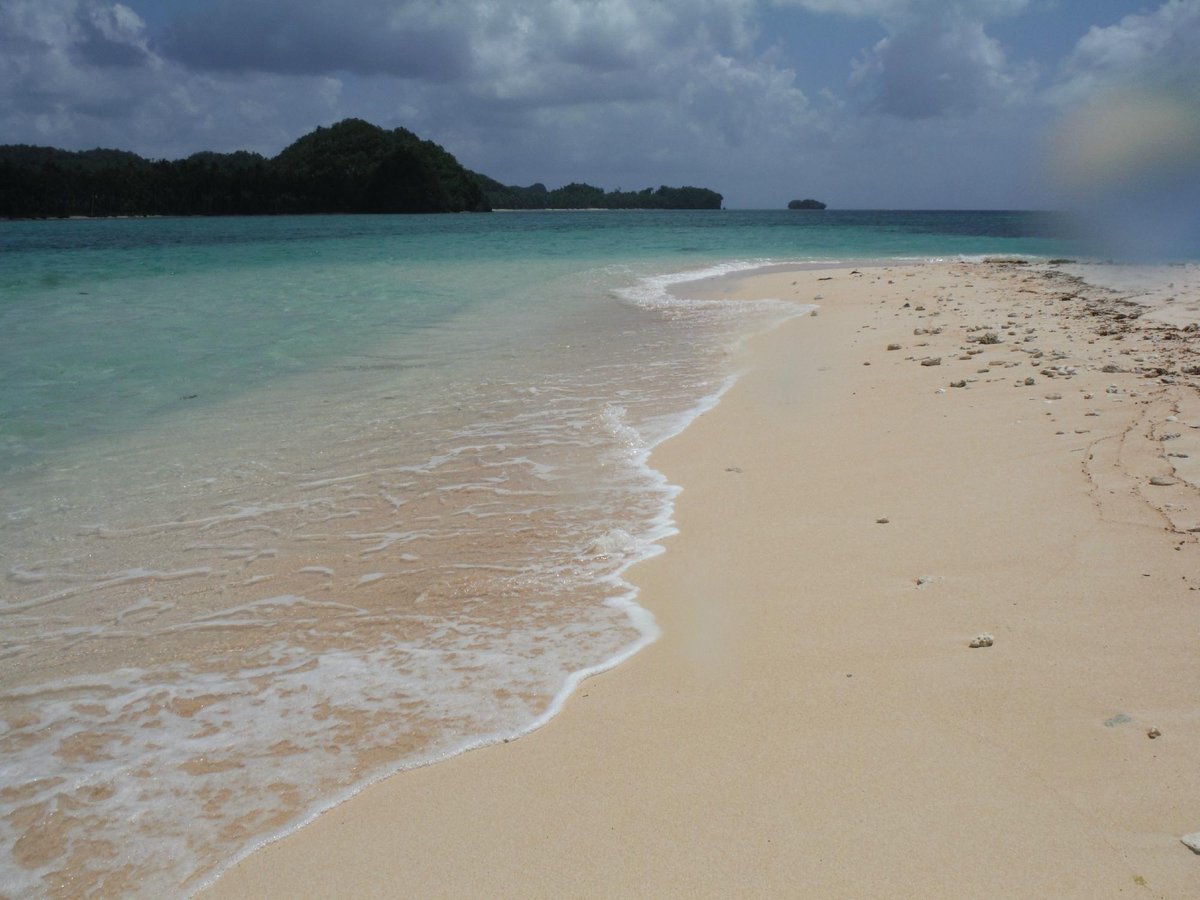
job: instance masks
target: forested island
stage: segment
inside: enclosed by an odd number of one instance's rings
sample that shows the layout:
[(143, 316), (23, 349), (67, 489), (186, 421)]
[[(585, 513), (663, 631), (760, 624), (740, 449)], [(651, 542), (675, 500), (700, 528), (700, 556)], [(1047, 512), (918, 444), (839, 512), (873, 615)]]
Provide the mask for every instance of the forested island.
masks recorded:
[(451, 153), (403, 128), (387, 130), (358, 119), (348, 119), (305, 135), (272, 158), (245, 151), (230, 153), (200, 152), (181, 160), (149, 160), (129, 151), (100, 149), (76, 152), (26, 145), (0, 145), (0, 218), (96, 216), (487, 212), (495, 208), (523, 209), (640, 208), (669, 209), (720, 209), (722, 196), (705, 188), (649, 188), (639, 192), (609, 192), (581, 183), (550, 191), (539, 183), (527, 188), (507, 186), (463, 167)]
[(787, 208), (790, 210), (822, 210), (826, 209), (826, 204), (820, 201), (813, 199), (805, 199), (801, 200), (793, 200), (789, 202)]
[(486, 176), (476, 175), (492, 207), (499, 209), (535, 210), (540, 209), (721, 209), (722, 195), (708, 189), (688, 186), (677, 188), (663, 186), (656, 189), (647, 188), (641, 191), (606, 191), (584, 183), (573, 183), (551, 190), (539, 182), (527, 187), (506, 186)]

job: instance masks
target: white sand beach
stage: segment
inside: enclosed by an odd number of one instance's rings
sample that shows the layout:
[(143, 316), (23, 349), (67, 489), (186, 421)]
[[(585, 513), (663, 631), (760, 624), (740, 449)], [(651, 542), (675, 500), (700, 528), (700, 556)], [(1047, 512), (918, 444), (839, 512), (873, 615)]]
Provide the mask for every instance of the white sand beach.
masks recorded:
[(1200, 338), (1195, 285), (1130, 301), (1047, 264), (957, 263), (771, 273), (713, 287), (723, 296), (780, 297), (819, 304), (819, 314), (794, 319), (742, 347), (745, 373), (717, 407), (655, 452), (652, 463), (682, 488), (668, 551), (630, 571), (664, 636), (627, 663), (585, 682), (560, 715), (532, 735), (389, 778), (241, 862), (202, 895), (208, 898), (323, 897), (1194, 897), (1200, 895), (1200, 859), (1179, 838), (1200, 829)]

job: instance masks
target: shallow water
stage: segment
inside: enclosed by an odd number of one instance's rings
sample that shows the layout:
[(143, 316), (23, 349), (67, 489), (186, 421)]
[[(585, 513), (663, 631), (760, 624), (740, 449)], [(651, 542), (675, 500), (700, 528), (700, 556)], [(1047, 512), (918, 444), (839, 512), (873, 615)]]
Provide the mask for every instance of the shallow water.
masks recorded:
[(728, 350), (742, 337), (804, 310), (786, 303), (737, 304), (678, 300), (688, 280), (782, 260), (1062, 251), (1041, 225), (1006, 214), (886, 215), (817, 221), (787, 213), (563, 213), (480, 216), (9, 223), (0, 227), (0, 556), (7, 576), (0, 601), (0, 841), (0, 890), (14, 895), (185, 895), (241, 854), (383, 774), (536, 728), (583, 674), (612, 664), (655, 637), (656, 627), (620, 574), (670, 532), (672, 488), (647, 463), (648, 450), (713, 402), (732, 380)]

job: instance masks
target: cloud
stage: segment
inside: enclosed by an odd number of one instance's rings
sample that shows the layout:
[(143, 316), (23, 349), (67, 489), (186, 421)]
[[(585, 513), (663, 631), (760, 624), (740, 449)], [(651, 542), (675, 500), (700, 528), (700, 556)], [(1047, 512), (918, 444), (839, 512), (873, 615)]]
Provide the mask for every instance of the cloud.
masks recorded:
[(119, 3), (108, 5), (78, 6), (75, 17), (80, 29), (77, 51), (87, 62), (102, 66), (138, 66), (152, 62), (152, 55), (148, 49), (144, 22), (132, 9)]
[(1142, 88), (1200, 96), (1200, 66), (1197, 62), (1197, 48), (1200, 44), (1200, 0), (1170, 0), (1151, 13), (1127, 16), (1115, 25), (1103, 28), (1093, 26), (1080, 40), (1065, 63), (1060, 81), (1048, 94), (1055, 103), (1076, 103), (1107, 89), (1138, 86)]
[(1127, 16), (1114, 26), (1090, 28), (1063, 65), (1060, 79), (1046, 95), (1063, 113), (1048, 142), (1046, 171), (1067, 205), (1079, 213), (1099, 253), (1124, 258), (1182, 258), (1194, 256), (1200, 241), (1200, 81), (1195, 49), (1200, 43), (1200, 0), (1170, 0), (1150, 13)]
[[(755, 53), (757, 0), (516, 0), (499, 4), (490, 0), (352, 0), (331, 13), (326, 0), (208, 0), (171, 26), (160, 45), (163, 54), (192, 70), (215, 73), (334, 74), (358, 80), (373, 95), (381, 82), (398, 98), (393, 108), (417, 112), (406, 124), (419, 128), (424, 117), (436, 128), (440, 114), (499, 130), (522, 147), (524, 132), (538, 132), (537, 156), (544, 156), (548, 140), (568, 159), (611, 160), (637, 151), (657, 159), (745, 144), (755, 133), (773, 133), (809, 116), (809, 101), (795, 85), (793, 71)], [(688, 137), (705, 134), (702, 145)]]
[(1036, 73), (1031, 66), (1010, 64), (1001, 45), (984, 31), (986, 22), (1019, 13), (1027, 7), (1029, 0), (959, 0), (949, 3), (932, 0), (776, 0), (782, 5), (798, 6), (811, 12), (877, 19), (889, 34), (853, 62), (850, 78), (851, 89), (865, 111), (915, 119), (968, 114), (980, 108), (1000, 106), (1022, 98), (1031, 87)]
[(837, 14), (859, 18), (871, 18), (895, 25), (908, 21), (924, 21), (941, 14), (964, 14), (980, 19), (989, 20), (1016, 14), (1029, 7), (1029, 0), (916, 0), (775, 0), (779, 5), (800, 7), (814, 13)]
[(152, 70), (155, 60), (147, 48), (143, 22), (130, 8), (116, 3), (89, 2), (85, 0), (9, 0), (0, 7), (0, 33), (5, 36), (0, 62), (0, 114), (60, 115), (78, 109), (95, 116), (119, 116), (126, 102), (131, 81), (139, 79), (139, 70)]
[(340, 71), (362, 74), (384, 74), (445, 80), (461, 75), (469, 66), (469, 44), (462, 29), (468, 5), (448, 4), (427, 0), (365, 0), (336, 4), (321, 0), (209, 0), (194, 5), (168, 28), (161, 42), (162, 54), (195, 69), (231, 72), (269, 72), (283, 74), (324, 74)]
[(985, 33), (982, 23), (951, 13), (937, 20), (898, 30), (879, 42), (853, 65), (850, 83), (868, 110), (916, 119), (952, 114), (966, 114), (984, 106), (1005, 102), (1017, 89), (1023, 79), (1020, 72), (1010, 68), (999, 44)]
[(523, 71), (526, 85), (558, 68), (606, 76), (640, 69), (651, 55), (690, 44), (701, 50), (728, 51), (747, 47), (754, 0), (658, 0), (652, 4), (632, 0), (516, 0), (499, 4), (490, 0), (350, 0), (336, 5), (320, 0), (204, 0), (171, 25), (161, 42), (164, 54), (197, 69), (220, 71), (257, 71), (281, 73), (386, 75), (430, 81), (501, 79), (511, 88), (520, 85)]
[(8, 141), (54, 145), (76, 149), (99, 146), (128, 148), (153, 156), (184, 156), (200, 149), (232, 150), (240, 147), (274, 151), (303, 131), (288, 116), (304, 122), (328, 121), (337, 100), (328, 78), (285, 78), (263, 75), (235, 79), (192, 72), (156, 54), (144, 20), (130, 6), (105, 0), (0, 0), (0, 132)]
[(303, 133), (346, 116), (360, 116), (387, 126), (402, 124), (440, 142), (483, 171), (516, 180), (588, 179), (629, 186), (709, 178), (724, 184), (732, 167), (766, 167), (793, 157), (820, 126), (790, 67), (755, 48), (757, 0), (519, 0), (507, 3), (347, 0), (334, 17), (316, 2), (294, 2), (283, 7), (257, 0), (207, 2), (155, 33), (134, 10), (142, 0), (0, 0), (0, 102), (0, 129), (13, 140), (77, 148), (98, 145), (126, 147), (150, 156), (183, 156), (200, 149), (230, 150), (242, 147), (272, 154)]

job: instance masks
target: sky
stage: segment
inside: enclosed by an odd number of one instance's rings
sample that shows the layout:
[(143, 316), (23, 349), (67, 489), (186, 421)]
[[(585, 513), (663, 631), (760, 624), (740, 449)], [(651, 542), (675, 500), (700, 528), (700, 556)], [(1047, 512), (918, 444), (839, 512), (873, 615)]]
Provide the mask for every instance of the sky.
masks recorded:
[(251, 150), (270, 156), (317, 126), (356, 116), (389, 128), (401, 125), (443, 145), (468, 167), (509, 184), (587, 182), (607, 189), (689, 184), (719, 190), (729, 208), (777, 208), (809, 196), (839, 208), (1047, 208), (1102, 195), (1110, 202), (1147, 190), (1176, 199), (1178, 184), (1200, 185), (1200, 0), (439, 0), (0, 0), (0, 141), (74, 148), (119, 147), (153, 158), (180, 158), (201, 150)]

